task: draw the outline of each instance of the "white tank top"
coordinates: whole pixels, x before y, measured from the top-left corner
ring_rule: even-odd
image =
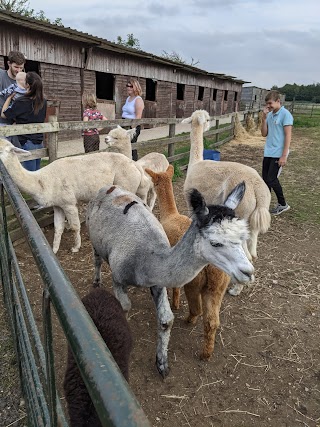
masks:
[[[135,102],[137,98],[143,99],[139,96],[137,96],[131,101],[129,101],[130,97],[129,96],[126,100],[126,102],[122,108],[122,118],[130,119],[134,119],[136,118],[135,111]]]

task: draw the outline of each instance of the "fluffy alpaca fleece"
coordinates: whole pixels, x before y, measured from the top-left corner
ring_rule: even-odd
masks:
[[[46,166],[35,172],[30,172],[23,168],[19,162],[18,155],[23,155],[25,161],[30,153],[14,146],[6,140],[0,138],[0,158],[20,190],[30,195],[41,205],[47,207],[54,206],[54,235],[53,250],[55,254],[58,250],[65,225],[65,218],[67,218],[70,229],[74,231],[75,237],[73,252],[78,252],[81,245],[80,226],[77,204],[80,201],[89,202],[103,185],[112,183],[117,184],[134,193],[146,201],[149,184],[142,167],[122,154],[101,152],[85,155],[62,158],[58,159]]]
[[[189,323],[195,324],[199,316],[203,313],[204,339],[204,343],[202,352],[200,356],[203,359],[209,359],[213,352],[216,332],[220,324],[219,315],[222,300],[230,280],[228,275],[215,267],[208,265],[190,282],[184,286],[184,288],[189,307],[189,315],[187,319]],[[160,214],[160,221],[168,237],[171,246],[173,246],[180,240],[191,224],[191,219],[184,215],[179,214],[175,201],[173,192],[172,179],[174,172],[174,168],[170,165],[165,173],[156,173],[149,169],[145,169],[150,175],[154,184],[158,199]],[[173,288],[173,296],[172,307],[178,310],[180,299],[180,288]]]
[[[85,307],[119,367],[124,377],[128,382],[129,372],[129,359],[132,346],[132,339],[130,329],[121,306],[117,299],[107,291],[101,288],[95,288],[81,300]],[[66,372],[64,382],[64,391],[67,404],[71,427],[102,427],[93,404],[85,386],[78,368],[74,359],[70,348],[69,347]]]
[[[246,192],[241,202],[236,209],[236,215],[249,221],[250,238],[244,245],[244,249],[247,255],[250,260],[257,257],[257,240],[259,234],[266,233],[270,226],[271,220],[269,209],[271,198],[270,191],[256,170],[248,166],[234,162],[203,160],[203,132],[207,130],[210,118],[208,113],[202,109],[194,112],[190,118],[183,120],[183,123],[191,123],[191,135],[190,133],[191,145],[190,158],[184,188],[186,199],[189,192],[192,188],[197,188],[204,196],[206,203],[211,204],[220,204],[231,190],[236,185],[240,182],[244,181],[246,185]],[[233,294],[240,293],[241,291],[231,292]]]
[[[111,130],[105,139],[106,145],[114,150],[126,156],[131,159],[132,155],[131,139],[135,136],[137,130],[133,129],[127,131],[119,126],[116,128]],[[170,164],[167,159],[163,154],[155,152],[151,152],[144,156],[140,159],[135,162],[139,165],[144,169],[149,168],[156,172],[164,172]],[[156,200],[156,193],[154,189],[152,181],[150,179],[149,175],[146,175],[149,181],[148,204],[152,211]]]

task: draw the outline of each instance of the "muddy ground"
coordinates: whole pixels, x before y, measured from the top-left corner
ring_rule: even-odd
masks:
[[[153,426],[170,427],[221,427],[271,427],[320,426],[320,388],[319,309],[320,276],[319,257],[319,229],[315,224],[298,222],[293,213],[300,208],[298,203],[291,210],[280,216],[273,218],[271,230],[259,239],[255,284],[245,288],[239,297],[225,296],[221,310],[221,327],[216,339],[214,355],[209,362],[200,362],[199,353],[203,342],[201,318],[195,327],[184,322],[189,310],[183,293],[181,309],[175,313],[175,319],[169,348],[170,376],[164,381],[160,378],[155,366],[156,332],[155,310],[148,290],[131,289],[132,310],[129,316],[129,321],[134,338],[134,346],[130,367],[130,384]],[[84,225],[82,231],[83,244],[79,254],[71,254],[72,236],[68,231],[64,234],[58,257],[73,285],[82,298],[90,288],[93,275],[93,263],[90,243]],[[36,318],[41,330],[41,299],[42,283],[27,246],[21,243],[16,248]],[[262,157],[261,141],[257,139],[248,145],[233,143],[221,148],[222,160],[238,161],[260,169]],[[62,385],[66,356],[66,343],[57,321],[55,320],[54,342],[56,349],[57,382],[63,399]],[[183,178],[179,178],[173,185],[180,213],[186,213],[186,205],[182,194]],[[110,289],[110,272],[105,264],[103,272],[103,283]],[[309,141],[294,137],[296,148],[306,147]],[[48,241],[52,243],[52,228],[44,230]],[[17,412],[19,401],[15,400],[12,405]],[[6,422],[0,425],[5,426],[11,424],[6,416]],[[16,412],[16,416],[11,422],[18,418],[21,413]]]

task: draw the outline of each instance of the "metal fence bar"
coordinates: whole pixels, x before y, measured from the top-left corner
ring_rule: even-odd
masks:
[[[28,240],[29,245],[43,281],[48,290],[53,305],[64,332],[68,340],[78,366],[103,426],[114,427],[150,427],[150,424],[136,399],[129,388],[101,337],[79,298],[61,267],[51,248],[2,162],[0,160],[0,173],[5,189],[14,211]],[[2,197],[2,204],[4,212],[4,197]],[[4,217],[4,227],[7,221]],[[7,247],[9,252],[9,243]]]

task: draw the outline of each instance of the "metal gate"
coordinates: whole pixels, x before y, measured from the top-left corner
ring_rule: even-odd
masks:
[[[103,426],[114,427],[150,427],[148,420],[124,379],[110,353],[70,282],[23,198],[0,159],[0,271],[5,303],[9,316],[20,374],[22,391],[26,404],[28,423],[31,427],[41,426],[45,427],[68,426],[56,388],[51,316],[51,306],[53,305],[60,323],[69,343],[82,376]],[[6,206],[9,202],[21,225],[44,284],[42,308],[44,338],[41,339],[28,298],[14,249],[8,233]]]

